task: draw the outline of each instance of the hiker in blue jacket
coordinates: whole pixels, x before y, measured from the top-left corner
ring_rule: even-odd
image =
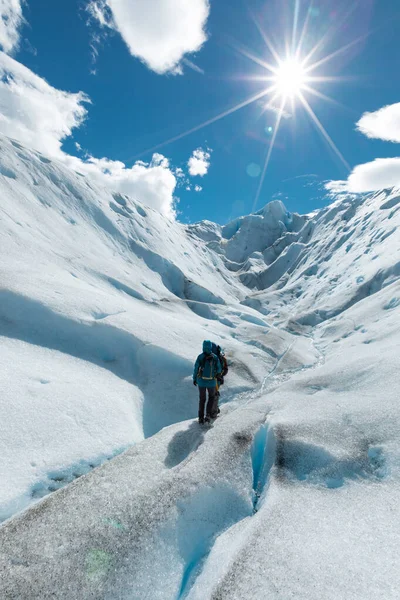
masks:
[[[218,409],[217,388],[217,376],[221,375],[222,369],[220,361],[216,355],[212,351],[212,342],[208,340],[203,342],[203,352],[198,356],[194,367],[193,378],[193,384],[199,386],[199,423],[202,424],[206,421],[208,422],[216,418]],[[208,399],[206,411],[206,416],[204,419],[204,412],[207,396],[208,389]]]

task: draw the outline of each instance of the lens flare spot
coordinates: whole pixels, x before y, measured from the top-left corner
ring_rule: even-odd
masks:
[[[107,573],[111,570],[112,566],[112,558],[111,554],[105,551],[98,549],[91,549],[88,553],[86,559],[86,573],[88,578],[93,581],[99,582],[106,577]]]
[[[255,163],[250,163],[247,167],[246,172],[247,170],[247,173],[250,177],[255,178],[259,177],[259,176],[261,172],[261,166]]]
[[[316,18],[320,16],[320,9],[321,8],[317,7],[310,6],[309,11],[310,16],[314,18]]]

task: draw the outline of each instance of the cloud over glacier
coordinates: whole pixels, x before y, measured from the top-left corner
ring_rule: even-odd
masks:
[[[7,53],[11,52],[17,48],[19,41],[19,29],[23,21],[21,0],[0,0],[0,49]]]
[[[347,181],[339,182],[335,181],[327,184],[327,188],[334,192],[342,192],[346,191],[354,193],[361,193],[371,191],[378,191],[385,188],[397,187],[400,183],[400,158],[396,158],[376,159],[371,162],[359,165],[354,168]]]
[[[386,106],[374,112],[366,112],[358,122],[356,128],[369,138],[379,139],[396,143],[396,142],[400,142],[400,103]]]
[[[378,158],[370,162],[356,166],[351,173],[346,181],[334,181],[327,184],[327,189],[333,192],[341,192],[346,191],[356,193],[375,191],[400,185],[400,157],[393,157],[389,158]],[[386,106],[374,112],[365,112],[356,125],[357,129],[367,137],[395,143],[400,143],[400,103]]]
[[[81,125],[87,116],[86,104],[91,102],[88,96],[82,92],[74,93],[59,90],[53,87],[26,67],[5,54],[0,52],[0,132],[67,164],[74,169],[88,174],[99,183],[119,192],[130,195],[170,216],[174,215],[174,194],[177,183],[177,179],[166,158],[159,154],[155,154],[149,163],[138,162],[128,169],[124,163],[106,158],[96,158],[89,155],[83,160],[65,153],[62,149],[62,142],[72,134],[73,130]]]
[[[181,63],[186,54],[198,52],[207,39],[205,28],[208,18],[210,9],[209,0],[154,0],[150,3],[146,0],[91,0],[88,5],[88,9],[94,19],[103,27],[108,27],[119,32],[132,55],[140,59],[152,70],[159,74],[171,73],[181,73]]]
[[[17,139],[26,144],[54,157],[62,158],[61,148],[62,140],[71,135],[73,129],[80,126],[86,117],[87,111],[84,104],[90,102],[89,97],[81,92],[77,93],[64,92],[53,87],[26,67],[4,53],[0,53],[0,130],[4,134]]]

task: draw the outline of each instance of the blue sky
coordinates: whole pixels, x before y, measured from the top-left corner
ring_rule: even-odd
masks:
[[[60,134],[63,152],[83,158],[87,155],[123,162],[130,168],[138,159],[150,163],[154,151],[168,158],[171,172],[181,167],[185,171],[173,193],[179,198],[178,218],[185,222],[207,219],[223,223],[232,218],[260,208],[273,198],[282,198],[290,211],[307,212],[327,202],[323,183],[327,181],[346,181],[350,173],[337,155],[341,153],[351,170],[380,158],[388,159],[399,155],[396,137],[388,142],[388,134],[382,132],[380,108],[400,102],[400,85],[398,81],[400,8],[396,0],[363,0],[357,3],[341,0],[316,0],[312,3],[300,0],[210,0],[193,0],[192,6],[207,12],[203,23],[200,11],[189,37],[200,34],[199,51],[183,53],[180,74],[155,72],[170,50],[171,39],[166,39],[166,47],[144,49],[147,65],[132,53],[129,27],[113,7],[125,0],[101,1],[97,4],[82,1],[29,0],[22,7],[25,23],[18,26],[19,41],[10,52],[16,60],[57,90],[86,93],[92,103],[83,103],[88,113],[68,136]],[[274,63],[274,58],[259,30],[263,32],[281,57],[285,56],[285,39],[291,39],[296,13],[298,19],[296,48],[306,19],[308,23],[302,49],[302,57],[321,41],[312,63],[342,50],[312,73],[335,80],[312,83],[313,88],[333,98],[337,105],[304,91],[305,97],[338,150],[334,152],[314,124],[299,99],[295,100],[295,113],[281,120],[263,184],[259,190],[263,167],[279,117],[276,110],[264,110],[267,100],[257,101],[171,143],[165,142],[195,128],[267,88],[271,83],[260,79],[270,75],[266,68],[244,54],[249,53],[262,62]],[[208,173],[203,176],[188,177],[187,160],[198,147],[210,153]],[[102,8],[106,19],[114,18],[113,25],[106,26],[88,12],[88,5]],[[366,112],[378,112],[374,123],[367,122],[366,132],[356,131],[356,124]],[[153,36],[151,28],[163,26],[151,12],[143,22]],[[400,111],[394,108],[389,118],[400,123]],[[162,0],[165,7],[170,3],[173,17],[174,0]],[[166,14],[164,27],[174,27]],[[143,11],[149,11],[150,2],[143,3]],[[353,181],[352,191],[362,191],[359,181],[357,190]],[[384,118],[383,128],[392,129]],[[281,106],[279,98],[274,101],[275,108]],[[293,113],[289,104],[284,112]],[[396,162],[396,177],[400,171]],[[201,31],[205,41],[201,45]]]

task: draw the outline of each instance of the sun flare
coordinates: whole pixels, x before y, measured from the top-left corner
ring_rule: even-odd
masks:
[[[302,63],[298,60],[294,58],[289,58],[281,63],[277,69],[273,79],[276,86],[277,93],[284,98],[294,98],[300,96],[301,92],[305,89],[308,79],[306,71]]]
[[[347,51],[364,40],[366,36],[361,36],[329,53],[325,47],[337,32],[333,29],[316,37],[315,45],[307,43],[313,18],[319,15],[319,11],[314,9],[314,0],[309,0],[310,3],[304,17],[300,19],[300,0],[294,0],[295,8],[292,28],[287,31],[280,31],[280,37],[285,43],[276,48],[271,38],[263,28],[259,19],[251,14],[255,26],[265,44],[265,55],[258,55],[244,46],[238,46],[237,51],[258,67],[258,73],[242,76],[243,80],[255,81],[261,83],[261,88],[244,99],[202,122],[148,149],[144,152],[126,159],[126,162],[141,158],[144,154],[157,151],[166,145],[177,141],[227,117],[248,106],[255,104],[261,107],[259,118],[262,122],[263,131],[267,134],[264,165],[256,165],[259,180],[252,211],[255,211],[263,186],[265,178],[280,129],[284,121],[290,120],[295,124],[298,111],[302,109],[330,150],[346,170],[350,173],[350,166],[332,139],[312,107],[312,98],[344,108],[338,101],[318,90],[321,84],[340,82],[346,79],[342,77],[329,75],[325,70],[329,63],[338,57],[345,55]],[[265,113],[270,113],[267,123],[260,117]]]

